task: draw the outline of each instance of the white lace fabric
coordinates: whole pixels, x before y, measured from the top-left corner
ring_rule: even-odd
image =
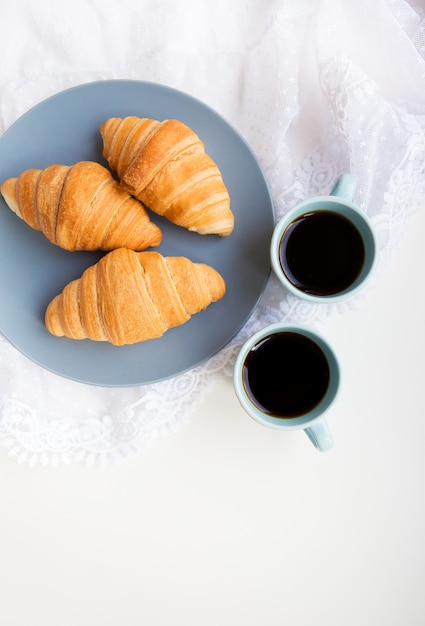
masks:
[[[27,110],[50,95],[72,86],[96,80],[123,78],[156,82],[187,92],[214,108],[244,136],[259,160],[273,196],[277,219],[302,198],[329,192],[340,173],[351,172],[359,182],[354,200],[372,220],[378,235],[380,262],[374,280],[378,280],[412,213],[425,206],[425,17],[420,5],[402,0],[278,0],[240,0],[233,2],[193,3],[189,0],[125,0],[119,4],[111,0],[76,0],[72,3],[29,1],[10,4],[3,12],[0,46],[0,131],[4,131]],[[280,320],[316,325],[339,309],[356,306],[362,294],[340,305],[316,305],[300,301],[284,291],[271,274],[266,290],[247,324],[226,348],[207,362],[182,375],[151,385],[128,388],[101,388],[74,382],[44,370],[17,351],[4,337],[0,337],[0,443],[18,462],[52,464],[77,462],[104,464],[141,447],[158,435],[172,433],[184,419],[188,419],[205,391],[220,377],[231,377],[234,359],[243,340],[264,325]]]

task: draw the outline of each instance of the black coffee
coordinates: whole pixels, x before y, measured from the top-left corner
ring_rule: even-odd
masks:
[[[298,417],[312,410],[323,398],[328,388],[330,377],[329,364],[323,351],[314,341],[298,333],[285,331],[273,334],[259,341],[250,351],[245,360],[243,368],[243,381],[246,392],[251,401],[264,413],[279,418],[291,418]]]
[[[347,218],[331,211],[325,210],[316,212],[304,214],[292,222],[285,231],[282,237],[280,247],[280,263],[285,274],[291,283],[299,289],[308,294],[320,296],[328,296],[340,293],[352,285],[359,275],[365,260],[365,249],[363,240],[358,230]]]

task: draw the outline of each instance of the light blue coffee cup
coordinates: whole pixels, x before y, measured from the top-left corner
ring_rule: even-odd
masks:
[[[329,196],[318,196],[307,199],[298,204],[287,212],[276,225],[272,237],[270,249],[271,266],[280,283],[290,292],[298,297],[311,302],[329,303],[341,301],[356,294],[366,283],[372,275],[377,261],[377,243],[374,229],[368,217],[352,200],[355,192],[357,181],[351,174],[343,174],[336,183]],[[304,215],[320,211],[331,211],[343,216],[355,226],[363,241],[365,253],[364,261],[361,269],[355,280],[342,291],[329,295],[316,295],[304,291],[291,282],[283,270],[280,260],[280,250],[282,238],[290,225],[297,219]]]
[[[328,342],[318,333],[302,325],[286,323],[277,323],[268,326],[254,334],[243,344],[235,362],[233,381],[236,395],[242,407],[251,418],[261,425],[283,431],[290,431],[303,430],[318,451],[323,452],[330,450],[334,445],[334,439],[324,415],[330,408],[336,399],[340,388],[341,378],[341,371],[338,359]],[[256,345],[270,335],[283,332],[299,333],[315,342],[323,352],[328,363],[330,375],[327,389],[321,400],[312,410],[296,417],[286,418],[276,417],[261,411],[250,397],[244,385],[244,368],[247,357]],[[276,362],[276,367],[279,368],[279,362]]]

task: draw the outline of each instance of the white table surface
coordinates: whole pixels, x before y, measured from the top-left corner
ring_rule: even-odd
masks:
[[[278,434],[251,421],[238,405],[230,383],[217,385],[177,434],[153,442],[150,447],[106,468],[22,466],[0,449],[0,502],[0,622],[6,626],[259,626],[422,626],[425,622],[425,516],[423,483],[425,474],[424,354],[425,350],[423,281],[425,216],[425,211],[414,216],[388,268],[357,310],[329,320],[322,330],[341,358],[344,374],[342,393],[328,417],[335,436],[335,449],[323,455],[316,451],[303,433]]]

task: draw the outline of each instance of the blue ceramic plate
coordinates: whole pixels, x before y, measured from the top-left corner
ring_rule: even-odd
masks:
[[[230,237],[204,236],[188,232],[150,213],[152,219],[163,229],[163,241],[157,249],[164,255],[183,255],[195,262],[205,262],[216,268],[224,276],[228,291],[221,301],[213,304],[182,326],[169,330],[160,338],[129,346],[118,347],[88,340],[76,341],[51,336],[44,327],[44,312],[49,301],[71,280],[80,276],[84,269],[99,260],[101,253],[67,252],[51,244],[42,234],[31,229],[0,200],[0,330],[10,342],[31,359],[50,371],[77,381],[104,386],[134,386],[158,381],[189,370],[215,354],[227,344],[248,319],[264,289],[270,271],[269,246],[274,224],[274,212],[267,184],[255,156],[239,134],[214,111],[189,95],[161,85],[137,81],[113,80],[86,84],[62,92],[42,102],[19,119],[0,139],[0,180],[17,175],[27,168],[42,168],[53,163],[72,164],[80,160],[94,160],[107,165],[103,158],[99,127],[108,117],[134,115],[158,119],[177,118],[191,126],[204,142],[206,150],[219,166],[231,198],[231,207],[235,216],[235,228]]]

